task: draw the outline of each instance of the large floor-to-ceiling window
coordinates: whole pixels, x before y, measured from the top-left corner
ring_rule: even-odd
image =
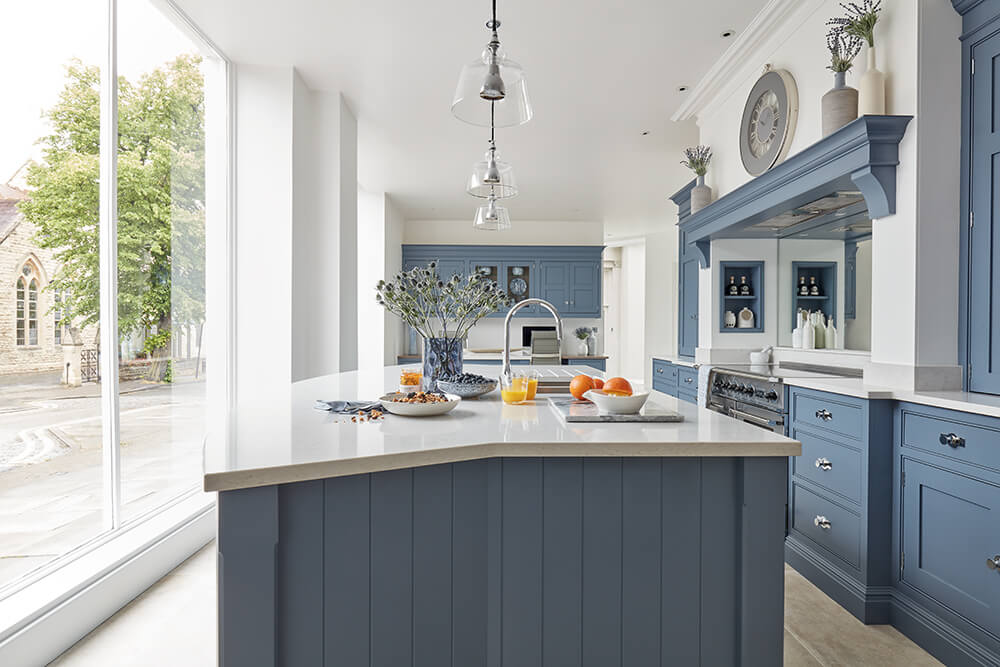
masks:
[[[163,0],[37,0],[5,6],[0,56],[7,65],[0,115],[0,601],[171,506],[200,494],[202,452],[208,438],[224,437],[228,370],[226,359],[228,100],[226,62]]]

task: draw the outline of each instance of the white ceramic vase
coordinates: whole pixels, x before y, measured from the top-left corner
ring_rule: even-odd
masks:
[[[868,47],[867,52],[867,68],[859,83],[858,100],[858,115],[885,115],[885,76],[876,66],[876,47]]]
[[[712,202],[712,189],[705,184],[704,175],[697,175],[697,185],[691,190],[690,201],[690,210],[692,215]]]
[[[853,88],[846,86],[846,72],[835,72],[835,86],[822,97],[821,105],[822,111],[822,127],[823,137],[831,134],[848,123],[856,119],[858,115],[858,91]]]
[[[578,355],[583,356],[588,356],[588,350],[587,339],[579,339],[578,337],[577,350]]]

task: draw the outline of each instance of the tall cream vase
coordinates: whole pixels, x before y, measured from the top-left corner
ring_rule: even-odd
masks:
[[[867,50],[867,68],[860,80],[859,85],[858,115],[885,115],[885,78],[883,73],[876,68],[876,50],[874,46],[869,46]]]

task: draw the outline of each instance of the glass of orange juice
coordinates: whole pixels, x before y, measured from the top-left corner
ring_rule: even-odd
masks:
[[[527,401],[528,387],[527,378],[521,375],[507,376],[501,375],[501,397],[503,402],[509,404],[519,404]]]
[[[540,374],[535,370],[527,370],[529,371],[524,371],[523,376],[525,378],[527,395],[526,396],[526,400],[534,400],[537,391]]]

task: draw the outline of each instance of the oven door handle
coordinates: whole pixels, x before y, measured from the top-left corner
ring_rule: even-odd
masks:
[[[730,408],[730,415],[761,426],[772,427],[783,425],[783,420],[768,420],[757,416],[734,408]]]

